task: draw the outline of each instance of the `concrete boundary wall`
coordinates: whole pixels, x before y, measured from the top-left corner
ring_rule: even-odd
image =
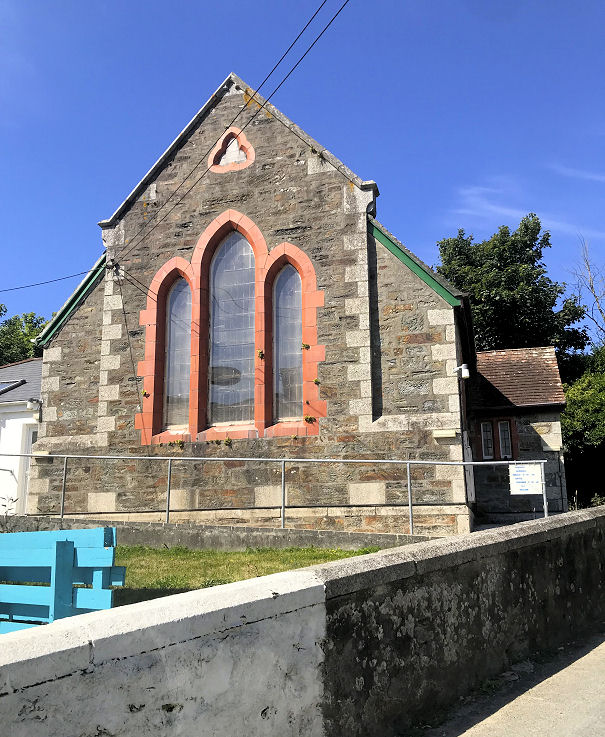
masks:
[[[64,518],[40,516],[9,517],[10,532],[24,531],[70,529],[87,527],[116,526],[118,545],[143,545],[156,548],[182,546],[194,549],[207,549],[236,551],[251,548],[265,548],[314,547],[319,548],[355,550],[368,547],[391,548],[433,539],[429,536],[388,533],[352,532],[340,530],[310,530],[306,529],[228,526],[218,525],[201,525],[194,523],[176,523],[117,521],[108,519]]]
[[[533,651],[553,647],[598,625],[605,614],[605,591],[603,582],[605,515],[604,507],[460,537],[426,542],[364,556],[59,621],[51,625],[2,636],[0,652],[0,714],[5,732],[13,737],[76,737],[144,735],[309,736],[396,736],[421,719],[425,721],[477,685]]]

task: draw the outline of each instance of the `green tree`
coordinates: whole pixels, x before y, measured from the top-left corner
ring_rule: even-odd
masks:
[[[605,346],[595,348],[586,358],[586,369],[583,375],[570,386],[566,386],[566,407],[561,417],[561,422],[565,453],[565,466],[569,495],[577,501],[580,506],[605,503],[605,484],[603,480],[602,463],[605,450]]]
[[[605,451],[605,373],[588,371],[566,390],[566,407],[561,419],[566,451],[575,458],[588,449],[601,447]]]
[[[468,236],[460,229],[456,237],[444,239],[438,243],[442,263],[437,270],[447,279],[470,296],[477,348],[484,350],[552,345],[556,347],[562,371],[569,367],[571,374],[574,360],[582,363],[582,354],[578,355],[588,344],[589,338],[584,328],[577,325],[586,312],[577,297],[563,297],[567,285],[550,280],[547,275],[543,257],[543,251],[551,246],[549,231],[542,232],[540,219],[532,213],[524,217],[514,232],[504,225],[488,240],[475,243],[472,235]]]
[[[41,331],[47,323],[46,319],[32,312],[10,317],[0,322],[0,366],[32,357],[37,355],[41,355],[41,351],[31,342]],[[0,319],[6,315],[7,310],[5,305],[0,304]]]

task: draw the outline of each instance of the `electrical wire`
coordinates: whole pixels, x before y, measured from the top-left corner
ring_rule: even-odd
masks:
[[[65,276],[41,282],[18,286],[4,289],[0,289],[0,293],[4,293],[39,286],[56,282],[88,274],[89,270]]]
[[[310,18],[273,67],[260,84],[250,99],[251,103],[262,88],[280,65],[322,9],[328,0],[323,0]],[[223,132],[218,139],[198,162],[180,185],[176,188],[153,216],[132,238],[136,238],[159,214],[162,208],[166,206],[181,188],[187,180],[206,158],[224,135]],[[15,291],[32,287],[40,286],[88,274],[89,270],[41,282],[18,286],[4,289],[0,289],[0,293]],[[225,133],[232,126],[243,112],[245,108],[242,108],[225,129]]]
[[[134,389],[136,394],[139,411],[142,415],[143,413],[139,388],[139,379],[136,368],[131,338],[128,327],[127,317],[124,304],[122,285],[119,269],[117,269],[116,273],[120,294],[122,311],[126,335],[128,342],[131,362],[132,364]],[[149,444],[149,440],[147,436],[147,428],[143,424],[144,444],[148,449],[148,455],[150,451]]]
[[[244,126],[242,131],[251,123],[292,74],[344,9],[350,0],[345,1],[291,69]],[[273,74],[324,6],[328,0],[323,0],[312,16],[263,80],[250,99],[251,103],[263,86]],[[163,209],[186,182],[193,173],[201,164],[224,135],[224,132],[202,158],[198,162],[191,171],[151,218],[132,238],[137,238],[144,230],[158,216]],[[125,252],[118,254],[120,259],[124,258],[143,242],[144,238],[152,232],[175,208],[199,182],[211,168],[207,167],[203,173],[172,207],[151,229],[141,240],[133,245]],[[89,270],[41,282],[0,289],[0,293],[4,293],[53,283],[88,274]],[[245,108],[244,106],[237,114],[225,130],[228,130],[243,112]],[[305,139],[296,132],[289,129],[301,140],[306,143]]]
[[[249,126],[298,67],[348,4],[351,0],[345,0],[336,12],[281,81],[273,90],[252,116],[241,129],[241,133]],[[165,220],[210,170],[209,165],[203,172],[172,206],[140,239],[129,247],[125,246],[123,250],[116,254],[116,260],[121,260],[125,258],[136,248]],[[184,179],[175,192],[187,181],[193,171],[198,168],[212,150],[213,146],[198,162],[190,174]],[[150,220],[136,232],[131,240],[135,239],[147,228]],[[158,216],[161,210],[168,202],[168,199],[154,214],[154,219]],[[238,113],[237,117],[245,110],[244,106]],[[223,133],[216,142],[221,140]],[[296,135],[304,141],[300,135]]]

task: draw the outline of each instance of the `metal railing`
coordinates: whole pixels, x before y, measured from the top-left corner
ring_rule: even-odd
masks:
[[[86,512],[86,514],[100,514],[161,513],[165,512],[165,522],[170,522],[170,512],[215,511],[221,507],[204,508],[170,509],[172,468],[174,461],[202,463],[224,462],[228,461],[279,464],[281,476],[281,505],[245,507],[224,507],[228,510],[256,509],[280,509],[281,529],[285,528],[287,508],[356,507],[372,507],[405,506],[400,504],[350,504],[314,505],[287,505],[286,488],[286,464],[346,464],[397,465],[406,467],[409,527],[410,534],[414,534],[414,527],[411,466],[427,466],[486,467],[524,465],[540,465],[540,476],[542,492],[544,517],[548,517],[548,506],[544,467],[547,460],[507,461],[435,461],[388,459],[299,458],[210,457],[95,455],[63,454],[46,454],[40,453],[20,454],[0,453],[0,457],[15,457],[45,460],[63,459],[60,505],[60,516],[62,520],[65,515],[66,483],[69,459],[99,460],[150,461],[167,463],[167,477],[165,510],[139,510],[132,512],[121,510],[113,510],[105,512]],[[466,504],[466,502],[435,502],[436,506]],[[431,506],[431,503],[423,502],[415,506]]]

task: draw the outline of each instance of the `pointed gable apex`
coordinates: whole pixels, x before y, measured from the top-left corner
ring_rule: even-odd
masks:
[[[98,225],[103,229],[113,227],[125,214],[146,188],[158,175],[175,154],[186,142],[191,134],[202,122],[207,115],[226,95],[240,92],[244,94],[245,104],[263,107],[267,111],[310,147],[319,157],[330,164],[354,185],[363,190],[373,190],[378,197],[378,187],[374,181],[361,179],[325,148],[312,138],[264,98],[256,92],[234,73],[230,73],[222,83],[133,189],[123,202],[109,218],[99,221]]]

